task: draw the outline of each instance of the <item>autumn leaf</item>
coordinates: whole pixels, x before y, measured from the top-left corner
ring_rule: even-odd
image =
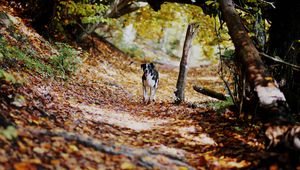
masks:
[[[135,165],[129,162],[125,162],[121,164],[121,169],[128,170],[130,170],[135,169]]]
[[[36,166],[34,164],[25,162],[22,162],[14,164],[14,168],[17,170],[37,170]]]
[[[13,126],[9,126],[5,129],[0,130],[0,134],[7,138],[7,139],[11,140],[17,137],[18,133],[17,135],[17,131]]]

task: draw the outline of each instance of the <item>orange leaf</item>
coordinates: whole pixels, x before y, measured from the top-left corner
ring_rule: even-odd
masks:
[[[14,164],[14,168],[17,170],[36,170],[37,169],[35,165],[31,163],[25,162],[22,162]]]

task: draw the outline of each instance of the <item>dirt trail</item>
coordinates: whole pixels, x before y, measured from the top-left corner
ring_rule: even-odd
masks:
[[[217,76],[217,65],[193,67],[189,70],[186,91],[186,103],[177,106],[173,104],[173,95],[178,74],[178,68],[171,65],[161,64],[155,65],[160,74],[160,79],[156,102],[149,104],[142,103],[142,92],[140,60],[131,58],[119,52],[113,50],[110,46],[99,41],[94,41],[92,46],[99,48],[85,50],[91,54],[84,59],[83,63],[75,74],[67,80],[61,80],[53,78],[46,78],[41,75],[27,70],[22,67],[11,68],[11,72],[24,78],[24,85],[18,88],[8,84],[1,85],[1,99],[0,111],[5,113],[16,129],[17,138],[13,140],[8,139],[0,134],[0,169],[123,169],[217,169],[240,168],[257,165],[263,149],[261,126],[241,122],[237,120],[233,112],[227,109],[216,111],[204,106],[200,108],[193,108],[187,103],[204,103],[215,100],[197,93],[192,89],[192,85],[201,85],[220,92],[224,91],[223,83]],[[20,106],[12,105],[11,97],[16,94],[23,96],[25,102]],[[29,43],[39,47],[44,41],[32,38]],[[51,51],[44,48],[39,48],[41,53],[51,57]],[[16,45],[23,46],[3,30],[7,39],[13,39]],[[29,35],[34,37],[35,31],[31,29],[26,30]],[[20,28],[28,27],[19,24]]]
[[[96,57],[90,60],[85,62],[81,69],[71,81],[63,86],[57,87],[53,86],[51,90],[58,100],[55,105],[62,104],[64,109],[72,113],[66,120],[62,127],[67,130],[90,135],[94,138],[111,143],[138,148],[145,148],[158,151],[171,155],[177,159],[183,160],[196,169],[209,168],[239,168],[251,165],[255,159],[254,153],[263,148],[263,146],[256,138],[255,134],[259,129],[259,127],[249,127],[234,123],[233,113],[227,110],[221,113],[217,113],[207,108],[191,108],[186,104],[178,106],[172,104],[173,98],[173,93],[176,82],[178,72],[176,68],[166,65],[157,65],[160,75],[160,82],[157,97],[157,101],[148,105],[142,103],[141,95],[142,91],[140,62],[123,56],[117,55],[114,52],[107,57],[101,58]],[[190,69],[186,92],[186,96],[187,102],[196,102],[201,103],[211,101],[215,100],[197,93],[192,89],[192,85],[204,85],[220,91],[223,91],[222,82],[217,78],[215,65],[210,67],[202,67]],[[172,166],[167,166],[166,169],[177,169]],[[57,110],[57,108],[48,108],[48,110]],[[55,92],[58,87],[60,89]],[[64,114],[59,112],[60,115]]]

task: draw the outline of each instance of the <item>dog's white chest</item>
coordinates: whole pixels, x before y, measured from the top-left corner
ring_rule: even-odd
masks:
[[[157,81],[153,80],[153,76],[152,76],[148,74],[146,77],[146,80],[143,80],[146,82],[144,82],[146,86],[148,86],[152,87],[156,86],[156,84],[155,86],[156,82]]]

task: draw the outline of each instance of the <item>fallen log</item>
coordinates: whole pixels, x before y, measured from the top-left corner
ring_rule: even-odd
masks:
[[[200,93],[216,99],[221,100],[226,100],[226,96],[224,94],[216,92],[210,89],[204,87],[196,86],[197,85],[193,86],[193,89],[198,92]]]

